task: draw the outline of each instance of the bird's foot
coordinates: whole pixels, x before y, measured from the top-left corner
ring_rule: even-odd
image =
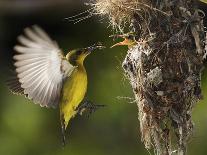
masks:
[[[81,115],[86,111],[87,113],[87,117],[88,117],[98,109],[106,106],[107,105],[102,105],[94,104],[94,103],[90,101],[86,101],[82,103],[77,109],[77,113]]]

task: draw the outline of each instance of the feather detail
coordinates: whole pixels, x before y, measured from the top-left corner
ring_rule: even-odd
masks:
[[[35,25],[31,28],[24,29],[25,35],[21,35],[17,38],[20,44],[15,46],[14,49],[17,53],[13,58],[17,61],[13,64],[16,68],[16,73],[17,73],[16,77],[9,81],[8,80],[8,85],[11,91],[17,94],[24,95],[38,104],[43,107],[56,107],[59,103],[61,91],[64,79],[71,74],[74,68],[69,62],[65,60],[64,55],[63,57],[62,52],[55,41],[51,40],[48,34],[43,30],[39,27]]]

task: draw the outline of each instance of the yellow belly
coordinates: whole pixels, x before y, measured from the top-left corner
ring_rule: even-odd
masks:
[[[76,109],[83,99],[85,95],[87,88],[87,76],[86,72],[84,68],[76,68],[73,72],[71,76],[66,79],[63,86],[62,95],[60,102],[60,116],[63,120],[65,127],[66,128],[70,119],[75,116],[76,112]]]

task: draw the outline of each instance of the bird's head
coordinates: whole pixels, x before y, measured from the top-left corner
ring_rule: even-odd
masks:
[[[85,48],[77,49],[69,51],[67,55],[66,54],[66,58],[72,65],[77,66],[79,64],[83,64],[84,59],[91,53],[97,49],[101,49],[106,48],[100,43],[96,44],[95,44],[91,46]]]

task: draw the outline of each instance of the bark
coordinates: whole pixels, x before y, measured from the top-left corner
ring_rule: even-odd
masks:
[[[138,109],[138,116],[140,124],[140,129],[143,143],[147,149],[154,148],[155,154],[162,155],[170,155],[174,153],[181,155],[187,154],[187,143],[193,132],[192,111],[195,104],[202,98],[201,89],[201,73],[203,68],[204,46],[205,37],[202,17],[204,16],[203,12],[196,8],[196,3],[192,0],[140,0],[113,0],[113,6],[115,2],[125,14],[129,13],[124,20],[123,16],[113,17],[113,12],[109,10],[105,10],[105,15],[109,16],[110,23],[114,26],[120,29],[126,29],[126,25],[121,23],[129,22],[129,31],[133,30],[136,35],[137,44],[128,50],[128,52],[123,63],[123,68],[129,79],[135,96]],[[99,11],[95,8],[95,14],[103,15]],[[97,0],[95,4],[100,1]],[[116,18],[123,18],[119,20]],[[106,0],[107,2],[112,1]]]

